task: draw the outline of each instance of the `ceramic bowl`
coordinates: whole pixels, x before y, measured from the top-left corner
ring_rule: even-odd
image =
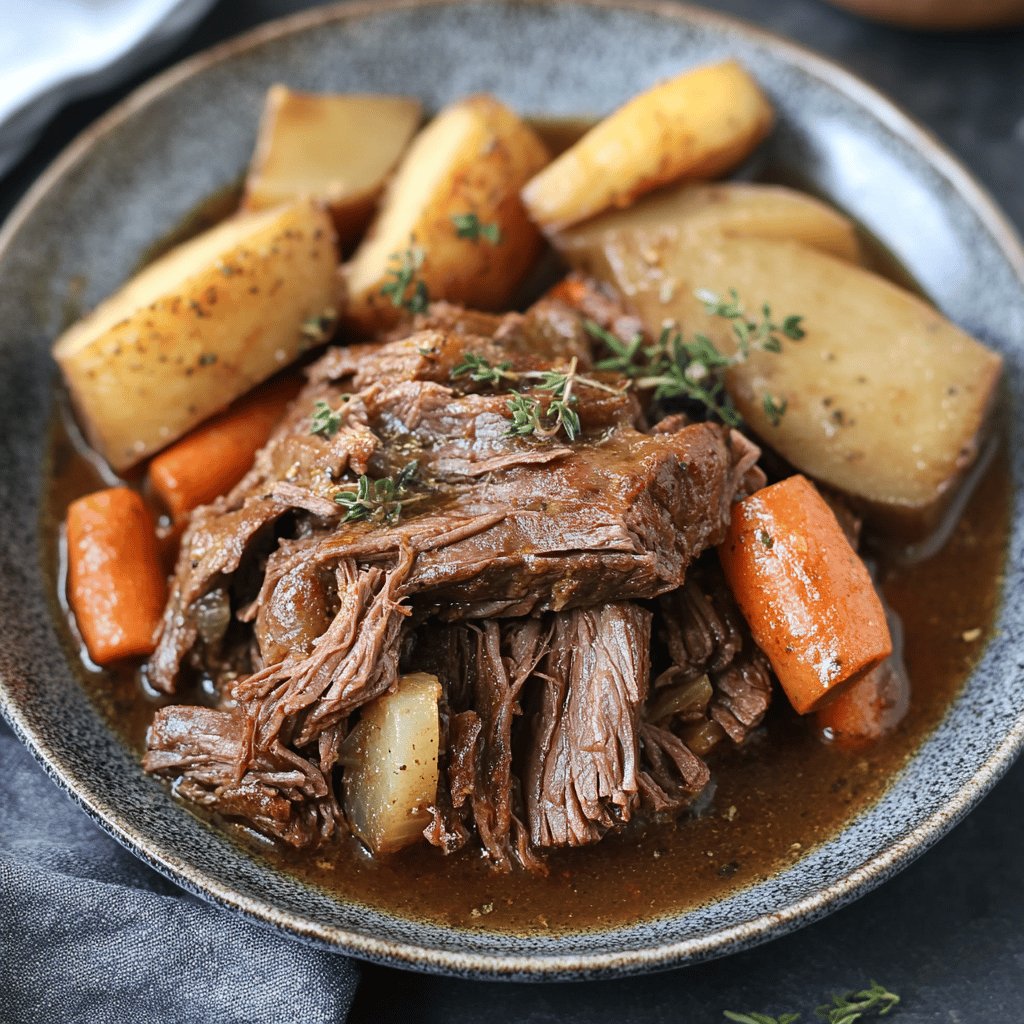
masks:
[[[579,978],[643,971],[730,953],[798,927],[842,906],[906,865],[959,820],[1001,775],[1024,743],[1024,601],[1004,599],[996,636],[947,716],[880,801],[832,839],[769,880],[687,913],[606,931],[524,938],[423,924],[340,901],[266,867],[172,801],[163,786],[146,776],[91,703],[68,663],[42,565],[41,488],[56,376],[48,353],[67,299],[84,277],[81,299],[88,306],[109,293],[133,270],[144,251],[211,193],[237,179],[248,161],[264,90],[278,80],[305,89],[415,93],[431,108],[474,90],[490,91],[530,114],[599,114],[681,67],[733,55],[749,66],[775,103],[780,124],[762,154],[772,172],[832,198],[885,243],[950,317],[1005,354],[1011,394],[1024,394],[1024,254],[1005,220],[961,166],[880,95],[836,66],[779,38],[695,8],[655,3],[442,2],[350,4],[272,24],[173,69],[133,94],[75,142],[24,198],[0,237],[0,581],[0,698],[6,717],[48,770],[113,835],[158,870],[200,896],[316,943],[370,959],[431,971],[491,977]],[[1024,467],[1024,407],[1011,410],[1013,469],[1017,495],[1004,594],[1021,596],[1024,555],[1020,483]]]

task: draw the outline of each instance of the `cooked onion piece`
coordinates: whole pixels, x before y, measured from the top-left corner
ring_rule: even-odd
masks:
[[[438,705],[442,691],[437,677],[423,672],[401,676],[397,689],[378,698],[364,709],[358,723],[346,739],[342,754],[345,811],[352,830],[375,854],[394,852],[418,840],[430,818],[429,806],[436,800],[438,779],[439,718]]]
[[[276,84],[268,90],[255,151],[245,186],[244,206],[255,211],[306,197],[316,198],[328,203],[343,244],[353,243],[372,217],[374,204],[418,126],[423,108],[419,100],[410,97],[382,95],[340,95],[304,93]]]
[[[234,217],[174,249],[147,267],[58,339],[53,350],[90,443],[117,470],[125,469],[171,442],[286,365],[323,337],[322,325],[336,314],[338,300],[334,228],[324,207],[306,200],[268,211]]]
[[[443,299],[486,310],[507,309],[514,292],[541,252],[541,238],[527,216],[518,193],[528,178],[547,163],[549,154],[537,135],[509,109],[491,97],[479,94],[447,107],[416,137],[397,171],[369,233],[345,268],[349,295],[347,322],[357,330],[367,334],[394,326],[405,313],[423,310],[427,300]]]
[[[772,107],[756,83],[740,64],[732,60],[693,69],[639,94],[602,121],[526,185],[522,195],[533,221],[548,231],[557,231],[613,207],[627,206],[646,192],[681,178],[701,180],[717,177],[743,160],[768,133],[775,119]]]

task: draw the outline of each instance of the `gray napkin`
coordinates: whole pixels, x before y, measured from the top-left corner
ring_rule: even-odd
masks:
[[[4,1024],[86,1024],[240,1024],[295,1021],[311,1024],[344,1021],[358,981],[358,968],[351,960],[307,947],[191,897],[143,864],[102,831],[46,775],[5,724],[0,721],[0,1021]]]

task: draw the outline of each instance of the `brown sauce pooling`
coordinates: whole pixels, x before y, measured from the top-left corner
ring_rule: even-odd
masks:
[[[876,801],[944,714],[986,644],[994,620],[1008,532],[1011,493],[1005,444],[989,465],[949,541],[939,553],[919,564],[885,569],[885,595],[904,621],[906,661],[913,689],[910,711],[896,733],[862,751],[842,751],[823,742],[814,732],[812,720],[799,720],[779,694],[765,725],[743,749],[731,749],[712,759],[714,793],[702,814],[671,824],[654,824],[606,839],[594,847],[558,852],[549,858],[550,876],[496,875],[471,848],[447,858],[424,843],[389,858],[372,860],[350,836],[331,847],[301,854],[272,849],[238,831],[239,839],[277,867],[344,898],[395,914],[463,927],[522,933],[546,933],[617,926],[711,902],[767,878],[831,837]],[[83,682],[121,737],[141,754],[146,728],[159,701],[146,694],[135,669],[92,673],[83,668]],[[60,578],[59,519],[68,502],[104,483],[76,448],[63,425],[57,424],[52,450],[49,505],[54,521],[43,525],[52,541],[50,578]],[[80,651],[68,630],[69,658],[76,663]],[[183,694],[181,700],[201,702],[201,694]]]

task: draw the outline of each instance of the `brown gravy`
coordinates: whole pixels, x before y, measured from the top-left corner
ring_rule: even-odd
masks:
[[[958,525],[939,554],[911,566],[890,566],[885,573],[885,595],[904,620],[906,661],[914,691],[909,714],[895,733],[865,751],[847,752],[828,745],[777,696],[767,722],[743,750],[728,750],[712,759],[714,793],[702,814],[607,838],[595,847],[559,852],[549,857],[550,876],[498,875],[471,848],[447,858],[424,843],[388,859],[372,860],[350,836],[328,849],[302,854],[277,849],[236,829],[239,840],[275,866],[345,898],[395,914],[469,928],[521,933],[572,931],[617,926],[707,903],[765,879],[831,837],[878,799],[946,711],[987,642],[995,615],[1008,533],[1011,491],[1005,443],[987,467]],[[51,521],[42,525],[50,542],[48,576],[60,579],[59,522],[69,501],[106,484],[76,446],[63,419],[55,424],[48,480]],[[135,670],[91,671],[82,667],[83,682],[119,734],[141,755],[148,721],[161,701],[145,693]],[[66,632],[69,660],[80,664],[79,644],[69,628]]]

